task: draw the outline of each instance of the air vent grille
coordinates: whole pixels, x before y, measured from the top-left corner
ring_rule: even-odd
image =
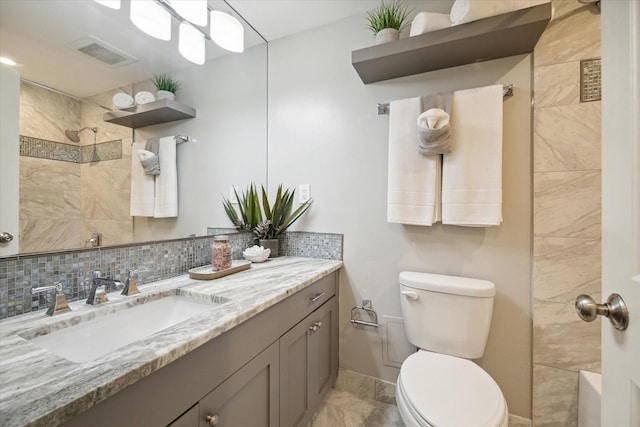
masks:
[[[79,52],[113,68],[137,62],[136,58],[109,44],[94,37],[90,36],[85,38],[80,39],[66,45],[69,48]]]

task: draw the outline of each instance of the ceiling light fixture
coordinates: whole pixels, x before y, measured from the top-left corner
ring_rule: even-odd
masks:
[[[5,57],[0,57],[0,63],[10,66],[14,66],[18,64],[13,60],[11,58]]]
[[[179,31],[179,51],[184,58],[196,64],[201,65],[205,63],[205,42],[204,35],[190,24],[185,22],[184,22],[180,24]]]
[[[210,14],[210,31],[211,39],[222,48],[234,52],[244,52],[244,29],[241,23],[236,18],[229,14],[224,12],[213,10]]]
[[[121,6],[121,0],[93,0],[96,2],[102,5],[110,8],[113,9],[119,10]]]
[[[208,13],[207,0],[168,0],[169,5],[183,18],[194,24],[205,27],[208,21]]]
[[[171,39],[171,15],[159,4],[154,0],[131,0],[130,5],[130,19],[138,28],[147,34],[158,39],[167,41]]]

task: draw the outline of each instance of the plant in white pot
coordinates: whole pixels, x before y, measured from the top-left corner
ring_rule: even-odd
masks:
[[[157,99],[166,99],[175,100],[175,94],[181,86],[180,82],[174,79],[168,74],[154,74],[151,80],[155,86],[157,91],[156,95]]]
[[[409,12],[406,5],[402,3],[398,0],[394,0],[388,3],[383,0],[379,6],[375,9],[367,12],[367,19],[368,23],[367,28],[373,32],[376,40],[376,44],[380,44],[385,43],[399,39],[400,32],[408,25],[407,19]]]

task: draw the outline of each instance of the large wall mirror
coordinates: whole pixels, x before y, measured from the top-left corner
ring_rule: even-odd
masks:
[[[210,40],[206,40],[206,63],[197,66],[182,57],[177,46],[179,20],[172,18],[172,41],[161,41],[144,34],[129,19],[130,1],[123,1],[120,9],[111,9],[91,0],[22,1],[0,1],[0,53],[15,58],[20,76],[19,146],[19,200],[2,200],[2,210],[11,203],[19,203],[19,253],[28,253],[87,247],[93,233],[101,234],[103,246],[207,234],[207,227],[227,227],[231,225],[222,208],[222,196],[228,197],[231,186],[243,188],[250,182],[267,183],[267,43],[225,1],[209,0],[209,9],[230,13],[241,21],[245,30],[244,53],[227,52]],[[169,135],[186,135],[190,141],[177,144],[178,216],[170,218],[132,217],[130,213],[132,155],[132,143]],[[103,115],[114,108],[112,97],[120,91],[133,96],[141,91],[156,92],[149,79],[159,73],[169,73],[182,84],[175,101],[195,109],[197,117],[134,129],[103,121]],[[130,59],[119,65],[109,65],[78,51],[78,47],[92,44],[102,45]],[[65,131],[86,128],[98,128],[80,132],[80,142],[71,141]],[[13,179],[0,170],[0,179]]]

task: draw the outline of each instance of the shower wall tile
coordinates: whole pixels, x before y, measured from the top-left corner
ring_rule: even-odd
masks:
[[[577,407],[578,373],[550,367],[534,364],[533,371],[533,427],[577,427]]]
[[[534,102],[535,108],[540,108],[552,106],[575,104],[579,103],[580,99],[580,66],[579,61],[573,61],[568,63],[556,64],[545,66],[535,68],[534,75]]]
[[[20,253],[29,253],[45,251],[52,251],[70,248],[76,248],[82,246],[79,234],[78,222],[77,218],[40,218],[36,219],[20,219]]]
[[[533,282],[535,298],[539,300],[552,301],[563,303],[572,303],[579,294],[589,294],[595,297],[600,294],[601,278],[600,258],[601,254],[601,243],[599,239],[534,237],[534,245]]]
[[[534,172],[599,169],[601,162],[601,102],[589,102],[573,105],[535,109],[534,115]]]
[[[22,82],[20,83],[20,101],[21,105],[29,106],[33,106],[44,112],[54,113],[58,115],[78,118],[80,114],[80,101],[49,90]]]
[[[534,300],[534,307],[535,313],[533,331],[533,363],[576,372],[582,369],[593,371],[600,371],[600,318],[593,322],[586,322],[580,319],[575,312],[573,301],[567,304],[544,301]]]
[[[102,241],[105,246],[126,244],[131,243],[131,237],[133,234],[133,221],[132,217],[125,219],[103,219],[83,220],[81,227],[81,236],[86,240],[94,233],[102,233]]]
[[[21,102],[19,116],[19,133],[22,135],[27,135],[32,137],[56,141],[72,143],[65,136],[64,129],[78,129],[80,125],[79,117],[67,114],[63,111],[50,111],[42,108],[38,105],[26,105]]]
[[[593,5],[585,5],[573,0],[553,0],[554,11],[553,18],[539,40],[534,50],[535,67],[597,57],[601,56],[600,23],[600,15]]]
[[[547,172],[534,173],[534,235],[539,236],[578,237],[600,239],[601,192],[600,170],[590,170],[588,171]]]

